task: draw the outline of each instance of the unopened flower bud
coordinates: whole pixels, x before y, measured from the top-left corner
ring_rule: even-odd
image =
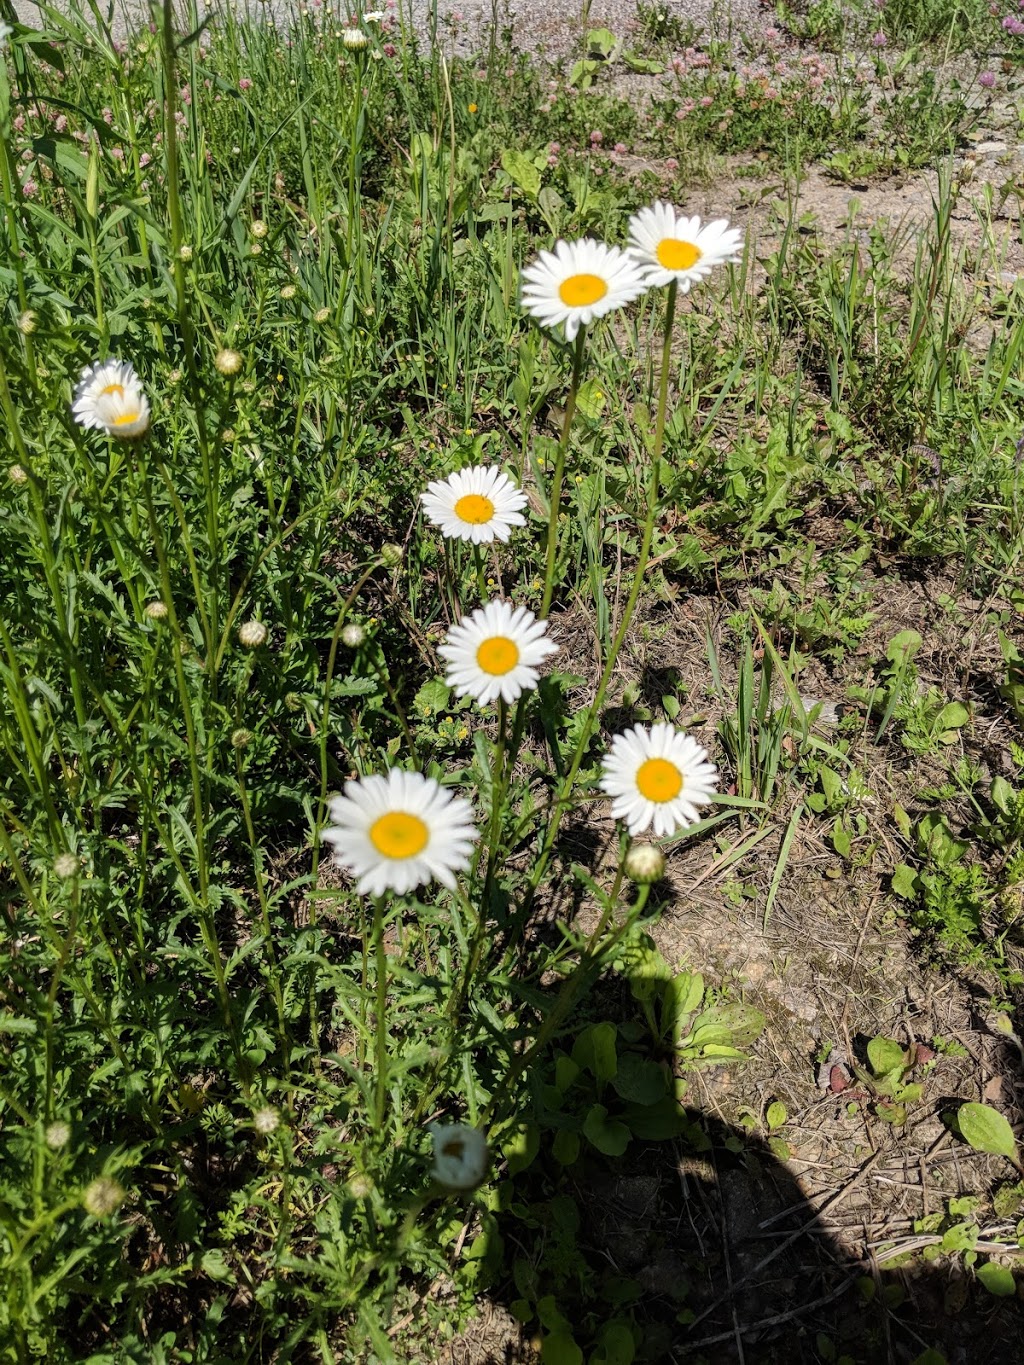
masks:
[[[361,50],[368,46],[370,40],[367,34],[360,29],[346,28],[342,34],[342,40],[343,46],[347,49],[355,51]]]
[[[53,871],[56,876],[63,879],[73,878],[80,870],[81,865],[80,860],[77,856],[69,852],[61,853],[53,862]]]
[[[57,1151],[67,1145],[71,1137],[71,1129],[69,1124],[63,1121],[54,1121],[45,1128],[44,1135],[45,1144],[52,1150]]]
[[[395,543],[386,543],[381,547],[380,554],[382,563],[385,567],[392,568],[396,567],[401,564],[403,557],[403,547]]]
[[[192,246],[184,243],[179,249],[179,259],[185,263],[190,262],[193,258],[194,252]]]
[[[341,632],[341,640],[347,646],[354,649],[363,644],[366,638],[366,632],[363,626],[354,621],[345,625]]]
[[[7,474],[11,483],[17,486],[25,485],[28,481],[29,477],[27,472],[20,464],[15,464],[8,467]]]
[[[280,297],[285,300],[290,300],[294,298],[297,291],[296,286],[292,284],[283,286],[280,292]]]
[[[254,649],[264,645],[269,635],[268,628],[263,622],[253,619],[242,624],[238,632],[238,639],[244,647]]]
[[[256,1131],[262,1135],[266,1136],[274,1132],[279,1127],[280,1119],[278,1111],[273,1106],[265,1106],[256,1111],[253,1117],[253,1125]]]
[[[238,728],[233,731],[230,738],[231,746],[237,750],[241,750],[247,747],[251,742],[253,738],[253,734],[250,730],[243,728]]]
[[[258,239],[262,239],[266,237],[268,232],[267,224],[262,220],[257,220],[252,223],[251,230],[252,236]]]
[[[222,376],[231,377],[238,374],[242,368],[243,358],[240,352],[231,348],[222,348],[216,354],[214,363],[217,370]]]
[[[115,1180],[104,1175],[91,1182],[84,1192],[82,1202],[87,1212],[95,1218],[105,1218],[116,1212],[126,1197],[123,1187]]]
[[[327,307],[321,307],[314,315],[314,321],[319,324],[327,323],[331,315],[331,310]]]
[[[155,600],[148,603],[144,609],[144,614],[149,620],[156,621],[165,619],[168,615],[168,607],[163,601]]]
[[[629,879],[639,885],[651,885],[660,880],[665,872],[665,858],[661,849],[653,844],[640,843],[632,845],[627,852],[624,863],[624,870]]]
[[[36,331],[38,323],[38,315],[33,309],[27,309],[20,314],[17,324],[19,330],[24,335],[28,336]]]

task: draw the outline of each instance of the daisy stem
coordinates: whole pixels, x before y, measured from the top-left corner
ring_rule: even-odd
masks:
[[[639,885],[636,903],[629,908],[622,922],[604,939],[605,933],[616,908],[623,879],[623,867],[621,859],[613,885],[608,895],[601,916],[580,955],[579,965],[563,985],[551,1011],[544,1020],[534,1041],[525,1053],[521,1054],[489,1102],[479,1122],[483,1127],[491,1122],[499,1102],[507,1095],[565,1020],[582,989],[601,967],[607,952],[618,944],[643,912],[650,892],[650,886]]]
[[[494,750],[491,786],[491,805],[487,852],[488,861],[484,887],[483,903],[480,914],[481,923],[485,920],[490,891],[498,859],[501,824],[501,814],[505,798],[507,767],[506,761],[507,751],[506,737],[507,733],[508,705],[504,698],[498,698],[498,732]]]
[[[472,553],[477,580],[478,589],[482,601],[486,601],[488,597],[488,593],[486,583],[485,567],[479,545],[473,543],[472,548]]]
[[[384,942],[384,902],[382,897],[374,897],[374,924],[373,931],[376,965],[376,1017],[375,1021],[376,1041],[375,1089],[376,1097],[376,1128],[379,1134],[383,1129],[386,1108],[387,1086],[388,1032],[387,1023],[387,960]]]
[[[649,559],[660,486],[660,469],[665,430],[672,335],[678,290],[677,281],[673,280],[668,287],[652,462],[648,488],[647,508],[638,561],[633,573],[630,591],[619,625],[609,650],[593,702],[586,713],[571,763],[558,789],[540,850],[506,948],[506,958],[515,949],[526,923],[536,891],[547,870],[564,814],[570,802],[573,787],[598,722],[616,662],[631,623]]]
[[[562,431],[555,458],[555,462],[549,494],[549,522],[543,599],[539,615],[544,619],[548,614],[554,589],[558,534],[558,521],[567,448],[571,426],[575,411],[578,389],[583,365],[586,328],[581,326],[577,335],[573,359],[572,377],[566,403]]]

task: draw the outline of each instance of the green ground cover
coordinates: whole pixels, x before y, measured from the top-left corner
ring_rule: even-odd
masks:
[[[553,76],[499,39],[468,61],[415,45],[398,13],[350,32],[345,18],[313,8],[286,31],[224,16],[188,26],[164,11],[122,45],[100,27],[49,12],[47,29],[10,28],[0,69],[0,386],[7,478],[0,502],[0,856],[4,917],[0,956],[0,1356],[13,1361],[404,1360],[496,1287],[550,1362],[657,1360],[665,1344],[634,1283],[579,1245],[580,1188],[637,1144],[701,1139],[681,1102],[698,1070],[746,1056],[765,1024],[736,983],[715,983],[665,957],[651,936],[667,900],[660,862],[626,865],[631,839],[599,785],[613,739],[635,723],[692,730],[718,767],[717,795],[658,841],[672,861],[699,851],[744,899],[746,857],[770,847],[764,921],[796,868],[798,830],[826,840],[842,877],[874,865],[922,963],[977,972],[1001,1011],[1020,985],[1024,810],[1022,602],[1024,373],[1021,284],[1001,267],[1000,196],[953,156],[995,98],[1011,98],[1023,43],[989,7],[890,1],[889,7],[780,9],[780,23],[818,45],[804,56],[769,39],[743,63],[723,36],[679,31],[645,8],[631,49],[594,32]],[[733,199],[708,217],[740,214],[741,248],[690,291],[654,287],[569,340],[523,306],[521,270],[559,237],[626,245],[630,218],[653,200],[703,193],[725,154],[739,154]],[[361,895],[331,855],[330,802],[349,780],[399,769],[469,802],[480,839],[449,877],[402,894]],[[538,615],[558,649],[516,705],[457,696],[439,651],[456,622],[497,596]],[[936,166],[927,220],[914,242],[879,225],[828,239],[795,205],[816,166],[835,181]],[[502,468],[527,499],[507,545],[447,540],[419,508],[426,484],[480,463]],[[693,600],[716,599],[725,635],[707,642],[700,699],[676,667],[637,665]],[[962,623],[975,680],[934,668],[927,633],[900,623],[901,591],[927,578],[940,612]],[[150,413],[122,374],[116,416],[83,426],[70,407],[81,371],[113,357],[132,364]],[[485,1134],[491,1163],[458,1186],[463,1135],[446,1166],[428,1125],[441,1121]],[[884,1106],[915,1103],[907,1057],[864,1081]],[[1004,1136],[963,1123],[962,1140],[1017,1161]],[[827,735],[808,691],[843,703]],[[646,112],[616,78],[652,77]],[[974,235],[956,236],[953,209],[968,203]]]

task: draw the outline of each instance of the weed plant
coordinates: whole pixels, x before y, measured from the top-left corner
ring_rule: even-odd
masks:
[[[682,1133],[687,1071],[744,1054],[760,1028],[755,1012],[660,957],[645,930],[665,858],[713,839],[722,870],[778,835],[767,917],[803,818],[838,818],[857,797],[852,751],[887,740],[887,726],[829,745],[815,735],[794,680],[813,657],[863,634],[854,578],[870,543],[920,561],[948,555],[978,592],[1004,584],[1019,559],[1021,333],[998,313],[982,356],[965,344],[980,301],[960,289],[947,176],[908,276],[897,275],[884,237],[832,247],[795,233],[793,213],[759,258],[753,241],[699,287],[625,291],[614,317],[568,332],[534,325],[521,271],[556,236],[623,242],[639,200],[606,144],[637,129],[597,91],[579,94],[573,168],[545,148],[537,73],[502,48],[468,63],[420,50],[390,12],[355,30],[316,6],[286,31],[227,13],[216,24],[156,7],[152,24],[121,43],[104,24],[44,8],[46,30],[11,26],[0,67],[1,373],[7,476],[2,508],[0,867],[5,881],[0,1024],[0,1349],[8,1360],[395,1359],[394,1325],[408,1315],[460,1317],[476,1290],[513,1275],[516,1314],[569,1359],[644,1346],[630,1286],[593,1285],[588,1267],[559,1255],[575,1231],[563,1177]],[[680,715],[678,688],[649,699],[619,687],[647,610],[715,583],[735,608],[750,588],[778,601],[773,622],[749,615],[738,668],[709,652],[709,690],[730,699],[720,728],[724,795],[687,749],[688,808],[637,846],[638,823],[617,791],[633,721],[650,722],[649,743]],[[493,598],[530,610],[558,651],[511,695],[481,699],[457,680],[459,631]],[[446,538],[420,502],[426,487],[484,464],[523,492],[504,542]],[[808,553],[802,527],[829,507],[854,613],[813,625],[775,594],[775,572]],[[398,772],[404,802],[374,808],[386,844],[427,830],[447,852],[427,878],[399,887],[382,860],[358,866],[351,822]],[[626,1020],[604,1017],[596,984],[619,978],[632,1004]],[[435,1308],[423,1290],[454,1274],[455,1313]],[[526,650],[525,616],[486,638]],[[751,108],[750,147],[783,143]],[[922,713],[941,743],[951,716],[924,702]],[[538,1248],[526,1261],[506,1254],[506,1237]],[[931,915],[930,883],[907,891]],[[982,499],[985,534],[967,534]]]

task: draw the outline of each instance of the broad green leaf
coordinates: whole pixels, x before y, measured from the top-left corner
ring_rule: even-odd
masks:
[[[990,1260],[975,1272],[978,1279],[989,1293],[997,1297],[1011,1297],[1016,1295],[1016,1282],[1012,1271],[1007,1267]]]
[[[623,1100],[642,1105],[652,1105],[666,1095],[666,1073],[657,1063],[632,1052],[627,1052],[618,1058],[618,1070],[613,1082],[614,1088]]]
[[[906,1063],[906,1051],[897,1041],[880,1036],[875,1036],[867,1043],[867,1053],[869,1064],[874,1075],[880,1078],[895,1070],[902,1070]]]
[[[541,187],[541,175],[532,158],[525,153],[515,149],[506,149],[501,154],[500,160],[502,167],[519,189],[531,200],[536,201]]]
[[[594,1147],[607,1156],[618,1157],[623,1155],[631,1138],[630,1130],[622,1123],[608,1118],[608,1111],[603,1105],[595,1104],[587,1114],[583,1127],[584,1134]]]
[[[962,1105],[956,1114],[960,1132],[965,1141],[977,1151],[1001,1155],[1017,1163],[1017,1146],[1010,1126],[1005,1117],[992,1107],[982,1104],[970,1102]]]
[[[780,1101],[775,1101],[769,1105],[766,1114],[766,1120],[769,1130],[774,1130],[784,1125],[788,1118],[788,1112],[786,1106]]]
[[[910,901],[916,899],[918,894],[916,887],[917,875],[914,869],[904,863],[900,863],[893,870],[891,881],[891,888],[894,893],[903,899]]]
[[[579,1066],[588,1070],[600,1081],[610,1081],[616,1074],[617,1069],[616,1046],[616,1026],[609,1022],[602,1022],[586,1029],[578,1038],[573,1048],[572,1058]]]
[[[543,1340],[541,1348],[541,1359],[544,1365],[583,1365],[583,1353],[569,1331],[559,1331],[546,1336]]]

